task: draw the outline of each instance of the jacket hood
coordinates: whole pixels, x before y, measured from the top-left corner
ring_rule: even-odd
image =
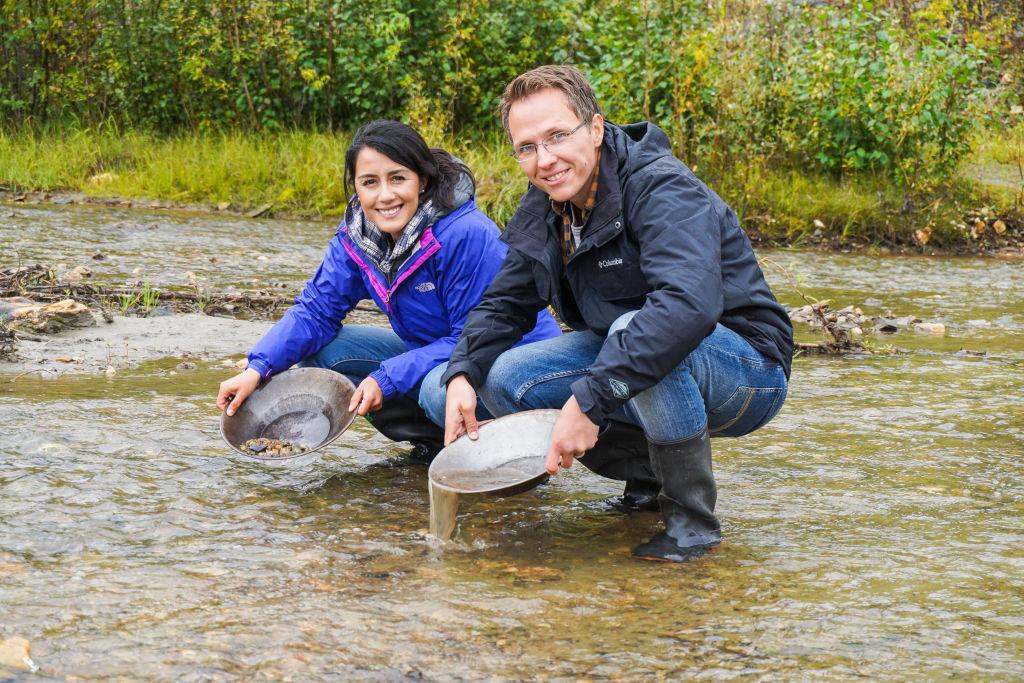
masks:
[[[475,193],[475,185],[470,174],[462,170],[456,183],[453,194],[453,208],[449,211],[436,213],[435,218],[437,220],[450,214],[460,208],[474,197]],[[453,158],[458,164],[466,166],[461,159],[453,156]]]
[[[620,179],[625,180],[633,173],[661,158],[673,156],[670,142],[666,134],[655,124],[645,121],[620,126],[606,122],[605,129],[605,144],[612,148],[618,161],[618,172]]]

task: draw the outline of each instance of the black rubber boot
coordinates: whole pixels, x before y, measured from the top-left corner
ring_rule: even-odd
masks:
[[[706,428],[698,435],[688,440],[667,444],[649,443],[649,450],[654,472],[663,485],[658,497],[666,529],[649,540],[633,549],[633,555],[642,559],[675,562],[684,562],[702,556],[721,541],[720,525],[714,514],[717,492],[712,469],[710,439]]]
[[[417,402],[406,396],[396,396],[386,400],[380,410],[367,415],[367,420],[383,435],[392,441],[405,441],[413,444],[413,448],[408,454],[409,461],[414,464],[429,465],[438,452],[443,448],[444,430],[432,422]]]
[[[602,431],[594,448],[579,459],[580,463],[601,476],[626,482],[623,495],[606,500],[606,504],[609,509],[627,513],[660,510],[657,498],[660,485],[652,470],[645,435],[640,428],[621,422],[609,421],[608,426]]]

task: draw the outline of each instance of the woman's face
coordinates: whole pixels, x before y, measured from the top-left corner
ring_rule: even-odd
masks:
[[[426,184],[426,178],[422,178],[410,169],[396,162],[367,145],[358,153],[355,165],[355,186],[357,197],[366,216],[385,233],[393,238],[397,238],[418,209],[420,194]]]

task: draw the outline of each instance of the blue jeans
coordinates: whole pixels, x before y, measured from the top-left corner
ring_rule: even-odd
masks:
[[[335,339],[322,348],[319,352],[303,360],[299,365],[306,367],[318,367],[330,369],[342,373],[357,385],[367,376],[378,369],[383,361],[406,352],[407,348],[403,341],[390,329],[361,325],[344,325]],[[445,390],[440,385],[440,378],[447,364],[442,364],[433,369],[424,377],[412,398],[416,400],[434,423],[443,428],[445,409]],[[425,388],[436,389],[425,392]]]
[[[787,380],[781,364],[765,357],[740,336],[722,325],[717,325],[713,332],[658,384],[642,392],[626,403],[611,419],[631,423],[642,428],[649,440],[660,443],[673,443],[691,438],[707,427],[712,436],[742,436],[766,424],[781,408],[787,392]],[[537,408],[561,408],[571,395],[570,384],[587,374],[605,339],[591,332],[572,332],[560,338],[544,340],[512,349],[499,356],[479,393],[487,409],[496,416]],[[617,319],[610,329],[609,335],[624,327],[636,312],[630,312]]]

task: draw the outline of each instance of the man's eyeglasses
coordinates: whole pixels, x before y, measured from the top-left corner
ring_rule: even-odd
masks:
[[[540,141],[539,145],[549,152],[568,141],[571,136],[581,128],[586,125],[589,121],[583,121],[569,131],[558,131],[545,138]],[[534,158],[538,151],[538,144],[531,143],[527,143],[515,148],[512,152],[512,156],[520,162],[528,161]]]

